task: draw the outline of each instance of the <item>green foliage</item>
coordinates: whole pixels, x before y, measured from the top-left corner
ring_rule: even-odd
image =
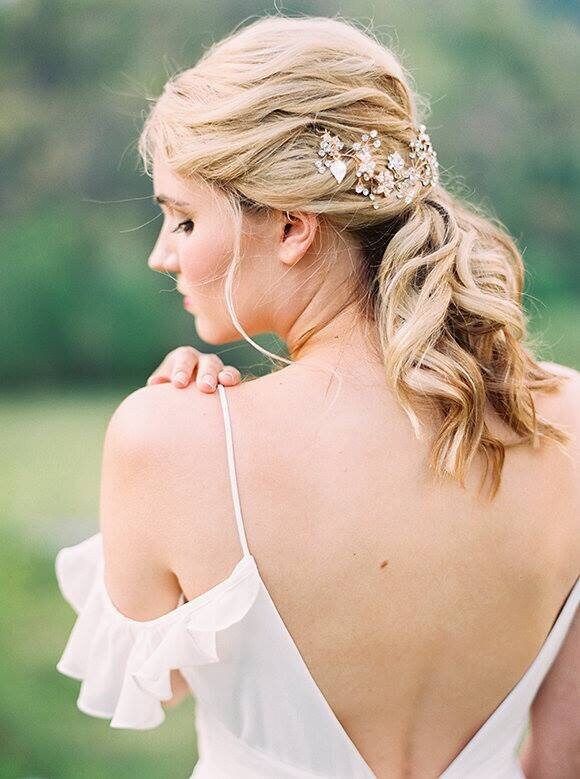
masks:
[[[151,183],[141,170],[135,147],[148,96],[158,95],[169,73],[193,64],[208,44],[229,32],[250,13],[275,12],[273,5],[226,6],[220,18],[211,3],[201,8],[187,0],[166,4],[98,0],[35,2],[24,0],[4,6],[0,12],[0,51],[1,85],[0,146],[4,160],[0,188],[0,252],[4,260],[0,288],[0,328],[5,336],[0,362],[5,387],[66,381],[134,383],[139,387],[167,351],[184,342],[214,352],[197,338],[191,316],[182,310],[171,278],[151,272],[146,263],[159,226],[159,210],[151,202]],[[578,29],[564,13],[549,18],[524,0],[456,3],[452,0],[436,3],[397,1],[375,10],[372,22],[380,38],[397,50],[421,94],[432,107],[427,123],[448,185],[458,193],[483,204],[499,217],[521,246],[528,268],[527,293],[555,311],[563,297],[574,300],[580,290],[580,273],[576,257],[580,236],[580,220],[574,218],[580,179],[580,165],[576,133],[580,120],[579,102],[574,100],[580,47]],[[227,360],[258,372],[268,369],[263,357],[243,343],[227,347]],[[305,3],[284,9],[284,13],[337,14],[332,4]],[[341,13],[364,26],[368,9],[366,3],[352,2]],[[556,355],[579,353],[568,330],[556,349]]]

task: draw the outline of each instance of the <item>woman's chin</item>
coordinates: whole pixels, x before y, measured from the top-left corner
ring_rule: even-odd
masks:
[[[202,316],[195,315],[195,327],[198,337],[207,344],[216,346],[228,343],[240,337],[237,331],[233,334],[230,328],[222,328],[213,321]]]

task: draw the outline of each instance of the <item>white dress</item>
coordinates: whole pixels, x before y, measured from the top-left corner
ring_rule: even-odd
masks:
[[[189,602],[182,594],[174,609],[156,619],[137,621],[122,615],[111,602],[104,584],[102,539],[99,533],[58,552],[55,562],[57,581],[63,595],[78,615],[57,666],[58,671],[82,682],[76,706],[86,714],[109,719],[112,728],[147,729],[158,727],[166,717],[161,701],[171,698],[170,669],[180,669],[196,699],[196,725],[199,759],[189,779],[374,779],[374,775],[340,723],[310,673],[267,590],[247,543],[240,506],[234,463],[231,426],[225,388],[218,384],[225,428],[230,481],[238,531],[243,555],[227,578]],[[439,779],[524,779],[516,754],[527,724],[530,704],[556,656],[570,626],[580,598],[580,577],[570,592],[540,650],[528,670],[443,773]]]

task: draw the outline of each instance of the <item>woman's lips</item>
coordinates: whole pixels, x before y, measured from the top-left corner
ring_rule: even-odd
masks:
[[[191,298],[184,296],[183,300],[183,304],[184,308],[190,308],[192,303]]]

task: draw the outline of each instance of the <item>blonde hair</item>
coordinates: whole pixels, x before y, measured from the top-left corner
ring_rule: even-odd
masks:
[[[537,415],[532,390],[555,391],[565,379],[541,367],[533,358],[522,301],[524,269],[520,252],[499,221],[460,201],[440,184],[428,188],[412,203],[381,197],[379,210],[354,190],[354,172],[349,173],[339,187],[332,176],[320,176],[314,165],[320,139],[315,130],[322,126],[352,144],[366,130],[377,128],[385,157],[395,149],[405,156],[414,127],[426,119],[418,117],[417,100],[409,85],[411,79],[394,53],[370,34],[339,18],[264,16],[210,46],[195,66],[170,77],[147,117],[138,143],[145,170],[157,152],[179,176],[200,178],[216,186],[232,216],[236,238],[233,259],[224,284],[229,315],[243,338],[271,359],[292,362],[257,345],[244,330],[235,313],[232,290],[238,268],[244,212],[276,210],[314,212],[333,230],[350,232],[360,241],[364,259],[353,275],[353,297],[362,318],[378,327],[387,379],[419,436],[419,408],[426,405],[440,420],[428,465],[440,477],[450,475],[463,485],[471,462],[481,449],[492,468],[492,498],[499,488],[507,444],[491,433],[484,414],[490,407],[521,439],[516,443],[538,447],[542,438],[564,444],[571,440],[567,432]],[[295,357],[323,323],[305,333],[290,357]]]

